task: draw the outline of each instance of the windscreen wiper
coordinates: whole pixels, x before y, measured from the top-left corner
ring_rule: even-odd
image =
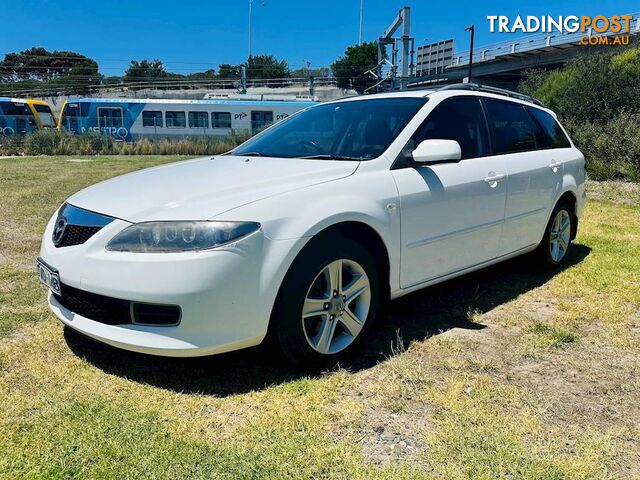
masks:
[[[354,157],[338,155],[324,154],[316,154],[318,155],[313,155],[298,157],[304,159],[320,159],[335,160],[356,161],[360,161],[363,159],[359,157]]]

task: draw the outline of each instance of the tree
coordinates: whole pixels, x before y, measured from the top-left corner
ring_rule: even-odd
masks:
[[[315,77],[315,78],[328,77],[331,75],[331,70],[326,67],[314,68],[308,69],[307,67],[303,67],[297,69],[290,72],[290,76],[293,78],[305,78],[309,76],[309,75]]]
[[[0,64],[0,80],[4,82],[13,82],[23,80],[35,80],[48,81],[68,75],[79,75],[81,70],[81,75],[99,78],[97,62],[79,53],[68,51],[48,51],[41,47],[35,47],[22,51],[5,54],[4,60]]]
[[[289,68],[288,63],[284,60],[279,61],[273,55],[258,55],[249,57],[247,68],[247,78],[256,79],[262,79],[285,78],[289,77]]]
[[[144,81],[151,81],[165,78],[169,75],[162,62],[157,59],[150,61],[146,59],[140,60],[142,61],[131,60],[129,67],[125,71],[124,79],[127,81],[139,82]]]
[[[231,78],[236,79],[240,77],[240,70],[241,66],[239,65],[224,64],[220,64],[218,70],[218,78],[227,79]]]
[[[213,69],[209,69],[202,72],[197,72],[186,75],[184,77],[190,80],[212,80],[216,78],[215,70]]]
[[[337,87],[345,89],[354,89],[359,93],[363,93],[365,89],[375,84],[376,80],[365,72],[376,67],[378,60],[378,48],[376,42],[366,42],[361,44],[348,47],[345,52],[344,56],[338,58],[331,66],[332,71],[337,80]]]

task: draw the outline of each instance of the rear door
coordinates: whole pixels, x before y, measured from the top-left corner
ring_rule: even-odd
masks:
[[[501,254],[508,254],[531,246],[539,242],[545,227],[550,210],[560,188],[562,177],[562,164],[554,160],[553,152],[545,148],[542,132],[538,124],[529,113],[523,104],[504,100],[485,98],[484,101],[495,153],[501,155],[505,160],[505,166],[508,177],[505,218],[502,237]]]
[[[408,167],[391,170],[399,191],[401,212],[401,238],[402,244],[400,285],[405,288],[468,268],[495,258],[499,252],[506,197],[506,169],[503,156],[492,156],[484,114],[479,98],[472,96],[458,96],[444,100],[436,106],[409,141],[402,154],[406,156],[424,139],[446,139],[459,141],[463,159],[458,163],[420,165],[408,163]]]

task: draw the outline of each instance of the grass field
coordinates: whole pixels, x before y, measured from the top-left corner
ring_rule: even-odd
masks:
[[[57,206],[70,194],[101,179],[170,160],[163,157],[94,157],[87,163],[68,158],[0,158],[0,478],[274,478],[358,478],[535,479],[640,478],[640,188],[616,183],[588,185],[590,195],[580,232],[564,270],[543,273],[522,258],[395,300],[368,349],[325,371],[293,371],[261,348],[205,359],[162,359],[124,352],[102,346],[65,329],[45,307],[45,293],[36,280],[33,266],[44,225]]]

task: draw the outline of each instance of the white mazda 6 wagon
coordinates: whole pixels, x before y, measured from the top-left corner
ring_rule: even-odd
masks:
[[[47,226],[37,264],[39,277],[49,288],[48,305],[66,326],[105,343],[133,351],[169,356],[194,356],[214,354],[261,344],[269,331],[291,361],[306,362],[333,357],[354,347],[372,327],[383,303],[418,289],[534,250],[541,261],[554,267],[565,259],[584,205],[585,160],[551,112],[535,100],[508,91],[468,84],[427,91],[412,91],[348,98],[311,107],[269,128],[226,154],[159,166],[107,180],[72,195],[54,214]]]

